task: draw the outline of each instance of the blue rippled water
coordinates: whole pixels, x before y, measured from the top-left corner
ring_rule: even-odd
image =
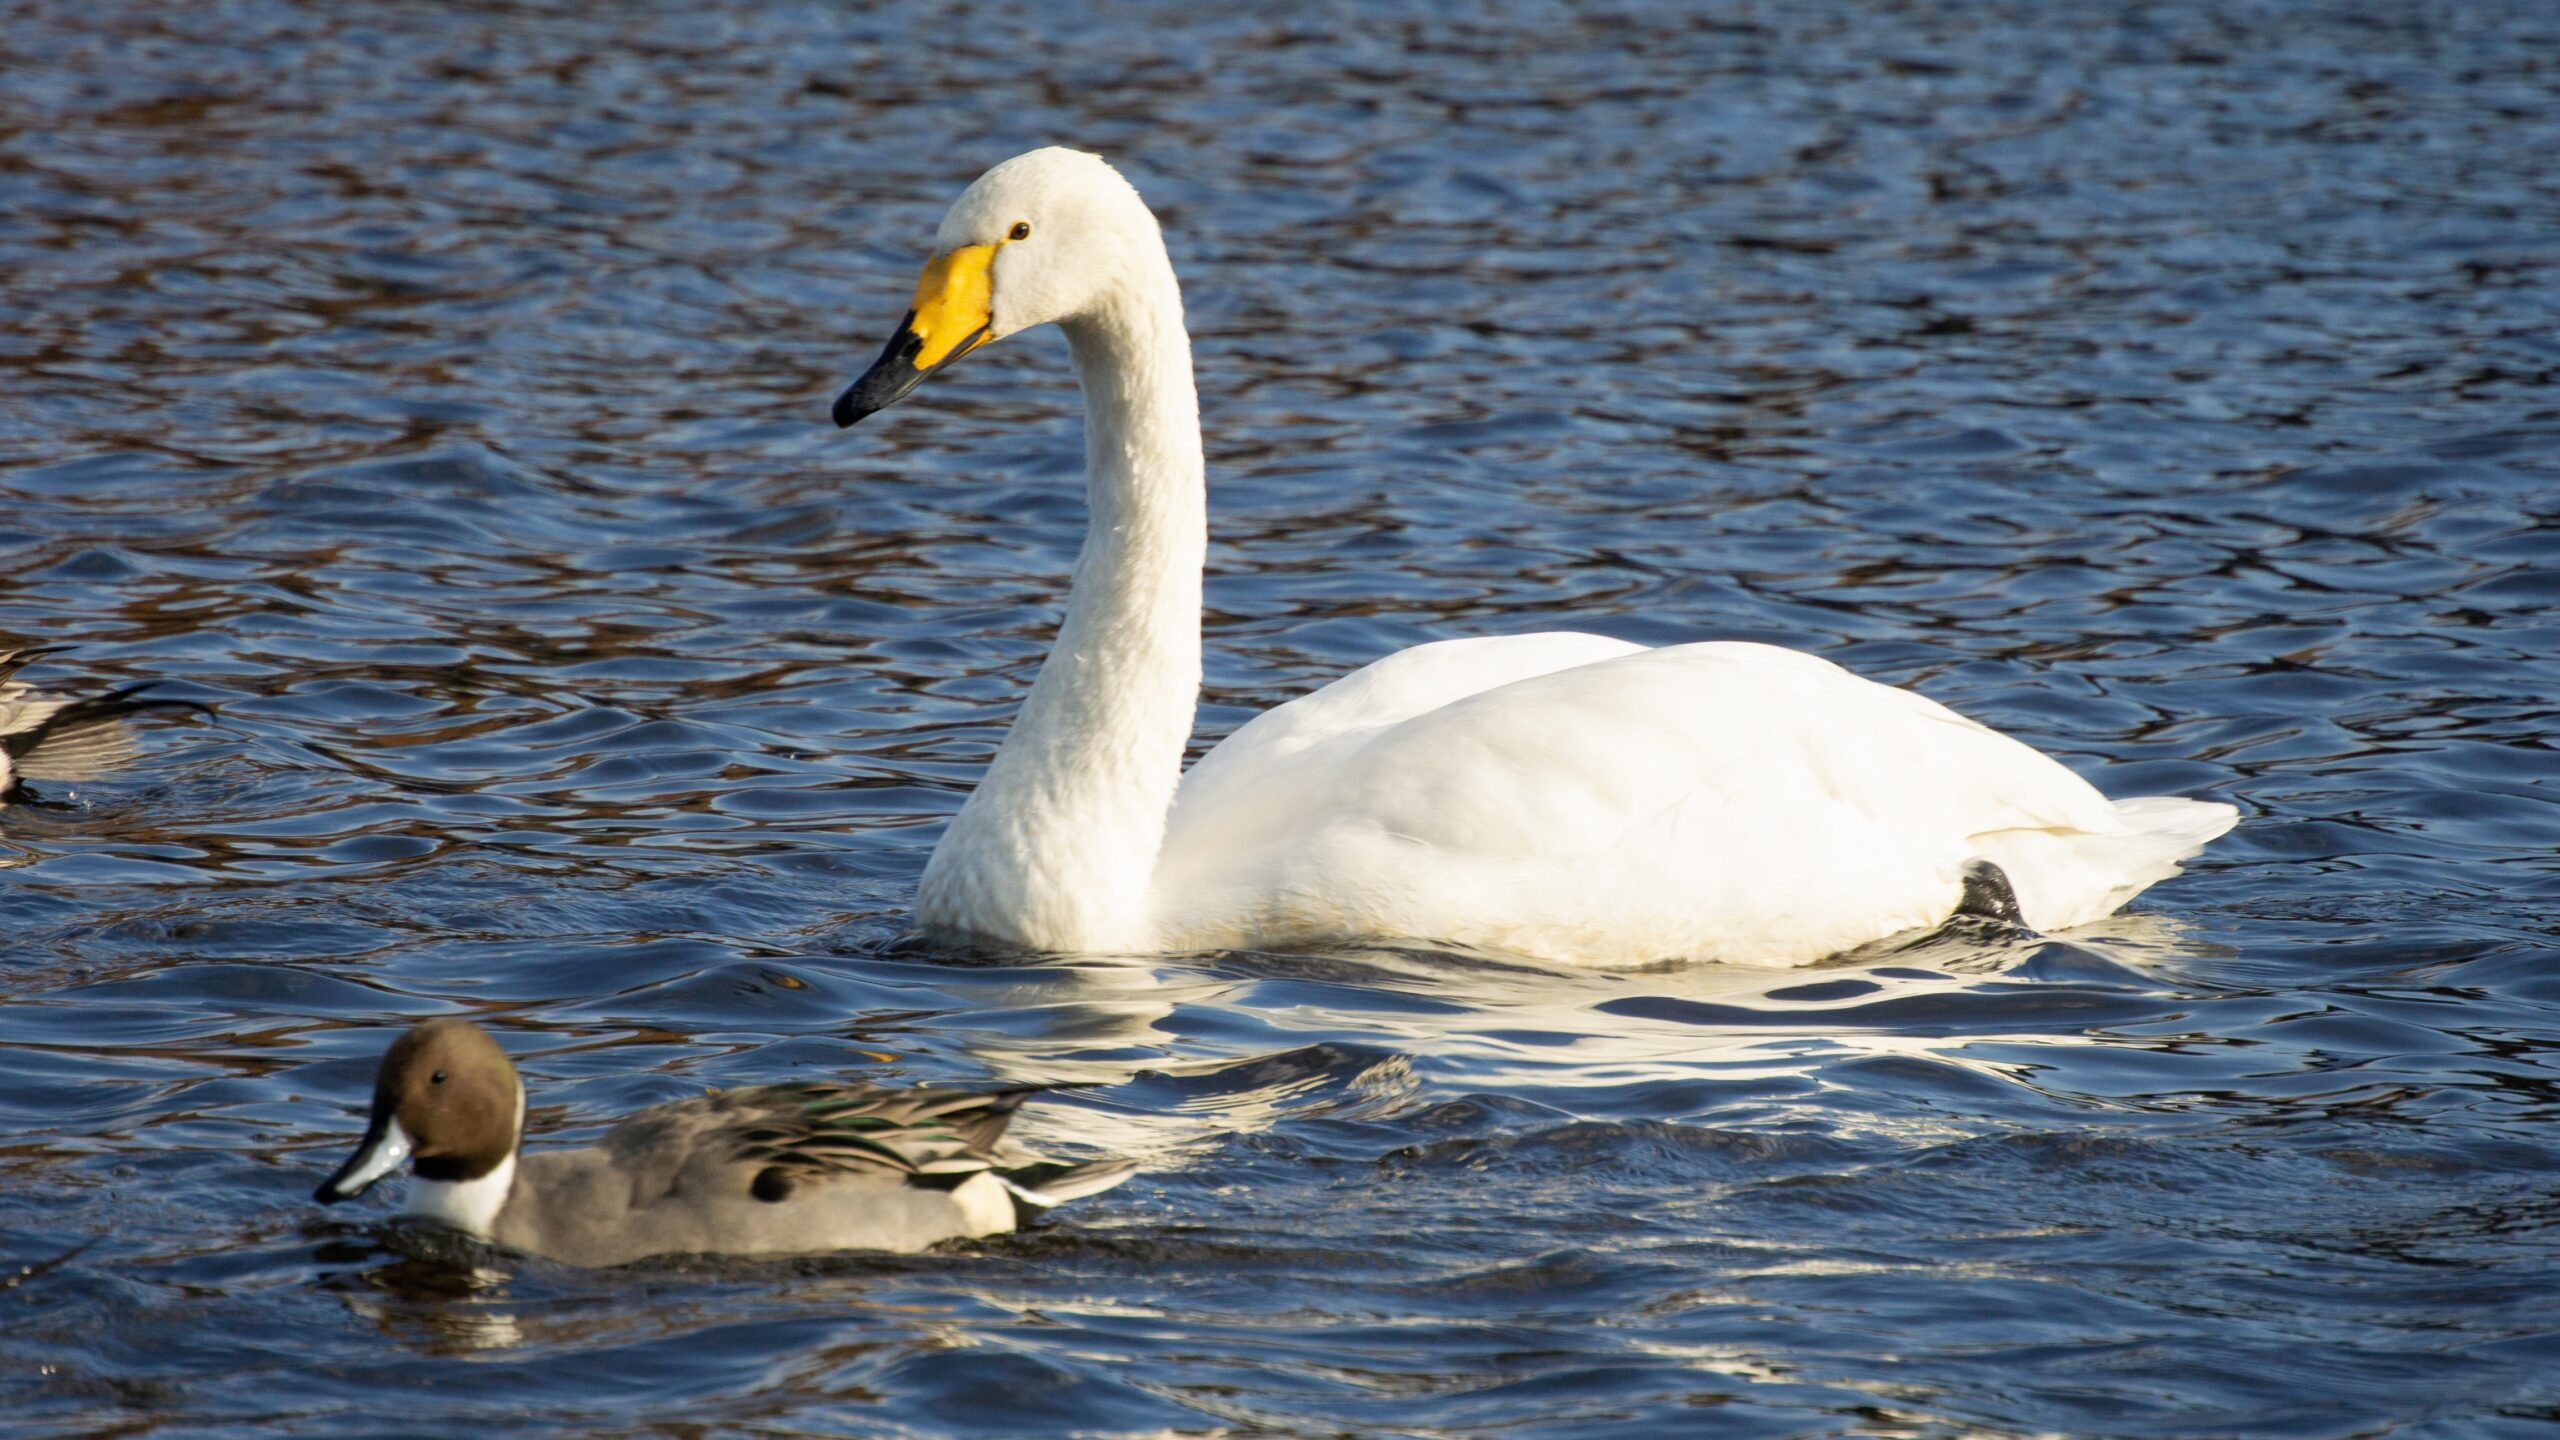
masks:
[[[69,691],[149,678],[215,712],[155,726],[138,767],[0,811],[0,1428],[27,1434],[1138,1436],[2526,1436],[2560,1422],[2560,390],[2560,16],[2541,4],[2178,3],[1184,7],[99,3],[0,16],[0,642],[69,645],[32,676]],[[2044,941],[1949,939],[1803,971],[1570,972],[1413,951],[969,964],[902,937],[917,873],[1043,655],[1082,524],[1073,386],[1053,337],[1010,342],[848,437],[824,413],[897,318],[941,206],[989,162],[1052,141],[1112,154],[1162,210],[1192,309],[1213,472],[1205,738],[1348,667],[1416,641],[1572,624],[1638,640],[1775,639],[1921,690],[2067,758],[2109,791],[2227,798],[2242,827],[2107,927]],[[643,1103],[791,1076],[1088,1082],[1024,1113],[1034,1140],[1145,1157],[1146,1174],[1029,1232],[928,1256],[574,1269],[445,1248],[306,1197],[358,1129],[372,1065],[396,1025],[436,1012],[479,1015],[523,1062],[539,1133],[576,1138]]]

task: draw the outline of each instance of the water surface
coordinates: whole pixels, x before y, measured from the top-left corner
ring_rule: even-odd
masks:
[[[1026,1436],[2526,1435],[2560,1420],[2560,809],[2560,328],[2560,21],[2537,4],[1791,5],[1314,9],[990,6],[101,4],[0,18],[0,640],[73,645],[40,676],[71,689],[153,676],[219,716],[155,730],[143,765],[0,813],[1,1406],[23,1433]],[[1570,624],[1642,641],[1772,639],[1917,688],[2065,758],[2110,791],[2227,798],[2243,826],[2106,928],[2044,941],[1976,936],[1781,974],[1688,966],[1584,975],[1419,951],[974,965],[900,938],[918,872],[1043,656],[1082,523],[1074,390],[1054,335],[1011,340],[848,436],[824,412],[896,321],[942,205],[985,164],[1057,140],[1114,155],[1164,214],[1197,337],[1213,482],[1204,735],[1401,645]],[[793,1076],[1088,1082],[1024,1115],[1032,1139],[1146,1156],[1147,1174],[1030,1232],[929,1256],[569,1270],[402,1235],[379,1202],[322,1213],[307,1192],[343,1153],[393,1027],[442,1012],[479,1015],[524,1064],[541,1132],[578,1138],[640,1104]]]

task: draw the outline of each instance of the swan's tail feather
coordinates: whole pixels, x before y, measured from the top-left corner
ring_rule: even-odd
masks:
[[[2006,830],[1973,836],[1976,855],[2001,867],[2011,879],[2028,925],[2048,933],[2086,924],[2109,915],[2151,885],[2177,873],[2179,864],[2236,824],[2240,813],[2230,804],[2149,795],[2113,802],[2113,810],[2121,828],[2107,834],[2078,830]]]
[[[2144,796],[2113,802],[2113,809],[2130,834],[2157,841],[2162,846],[2183,846],[2164,858],[2180,861],[2199,852],[2207,843],[2232,829],[2240,817],[2236,807],[2223,803],[2164,796]]]

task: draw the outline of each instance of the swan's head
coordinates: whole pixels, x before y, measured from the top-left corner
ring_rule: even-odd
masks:
[[[832,418],[845,427],[905,397],[926,377],[990,341],[1045,323],[1071,321],[1108,307],[1133,286],[1147,283],[1168,270],[1158,225],[1134,188],[1099,156],[1053,146],[1016,156],[987,171],[960,196],[942,221],[908,314],[871,368],[836,400]]]

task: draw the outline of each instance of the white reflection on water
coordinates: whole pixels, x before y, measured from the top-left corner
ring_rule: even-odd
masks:
[[[1223,1084],[1140,1111],[1100,1105],[1026,1107],[1015,1126],[1028,1139],[1172,1164],[1212,1149],[1224,1135],[1261,1131],[1306,1108],[1308,1097],[1348,1079],[1351,1093],[1326,1102],[1371,1108],[1417,1090],[1416,1067],[1485,1092],[1532,1092],[1569,1112],[1577,1089],[1599,1100],[1644,1083],[1809,1079],[1847,1057],[1907,1057],[1953,1066],[2006,1086],[2021,1079],[2015,1056],[1989,1061],[1968,1052],[1991,1041],[2054,1047],[2094,1044],[2049,978],[2020,991],[2012,972],[2053,952],[2039,936],[1944,934],[1906,939],[1819,968],[1782,970],[1686,963],[1635,970],[1548,970],[1507,960],[1394,947],[1314,956],[1232,955],[1183,964],[1158,957],[1079,957],[1036,963],[1037,985],[969,987],[1001,1019],[964,1030],[967,1054],[994,1079],[1108,1088],[1147,1075],[1204,1081],[1243,1069],[1229,1049],[1186,1042],[1175,1016],[1238,1013],[1261,1017],[1282,1031],[1375,1053],[1346,1077],[1317,1057],[1243,1089]],[[2060,984],[2130,998],[2161,993],[2144,968],[2168,960],[2203,964],[2219,946],[2199,945],[2175,918],[2134,913],[2062,938],[2071,975]],[[1945,1137],[1978,1131],[1979,1121],[1878,1108],[1827,1114],[1837,1133],[1921,1140],[1934,1123]],[[1977,1001],[1931,1022],[1902,1028],[1913,1001]]]

